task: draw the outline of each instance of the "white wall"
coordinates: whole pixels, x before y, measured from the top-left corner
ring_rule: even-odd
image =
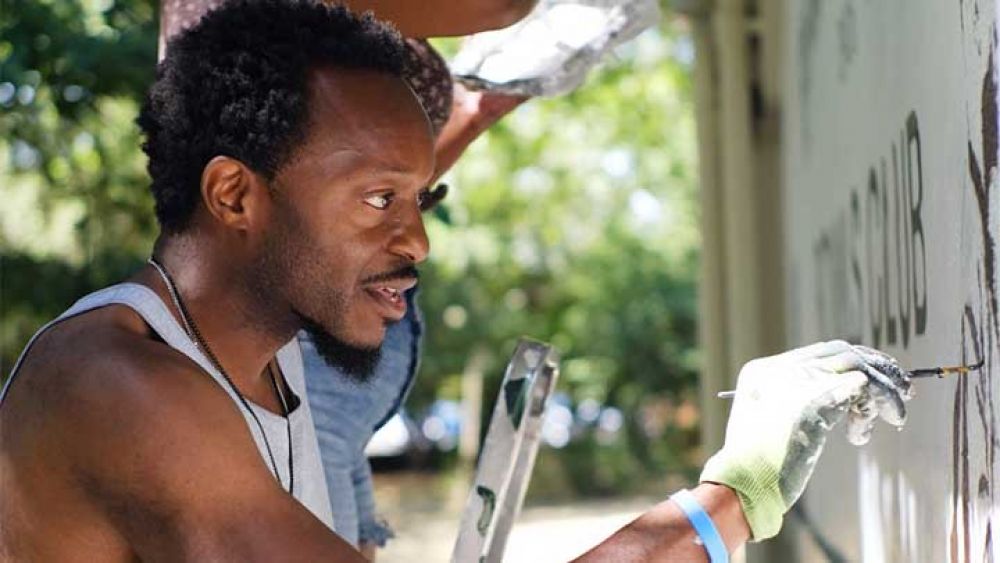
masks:
[[[996,182],[997,145],[995,66],[997,8],[992,0],[794,0],[787,2],[783,142],[787,331],[790,346],[839,336],[883,348],[912,368],[974,361],[981,352],[987,363],[982,373],[968,378],[918,381],[908,423],[902,433],[880,426],[866,448],[850,447],[841,435],[833,436],[800,508],[808,524],[795,533],[807,560],[823,560],[823,555],[854,561],[982,561],[987,550],[997,557],[1000,547],[991,538],[992,518],[998,517],[996,451],[1000,327],[997,306],[996,240],[1000,239],[1000,187]]]

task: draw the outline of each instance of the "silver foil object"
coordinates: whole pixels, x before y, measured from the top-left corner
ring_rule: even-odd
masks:
[[[523,20],[505,29],[477,34],[470,37],[451,63],[452,72],[456,79],[468,88],[518,95],[551,97],[567,93],[581,86],[589,71],[603,60],[618,46],[630,40],[659,21],[661,15],[657,0],[541,0],[535,9]]]

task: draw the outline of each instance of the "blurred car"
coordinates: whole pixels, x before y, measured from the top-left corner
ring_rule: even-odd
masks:
[[[364,451],[365,455],[374,462],[383,462],[394,465],[402,464],[407,465],[421,462],[430,446],[420,429],[414,421],[405,410],[401,410],[391,417],[371,438]]]
[[[457,401],[437,399],[430,407],[420,426],[426,439],[436,447],[439,451],[448,452],[456,449],[460,438],[462,425],[462,411],[461,406]]]
[[[426,465],[442,454],[447,454],[457,449],[462,430],[463,420],[461,404],[453,400],[439,399],[432,403],[418,422],[404,410],[391,417],[387,423],[375,433],[365,449],[365,454],[377,468],[419,467]],[[574,408],[572,400],[566,393],[559,392],[550,396],[541,430],[542,441],[549,447],[560,449],[586,434],[594,433],[599,443],[609,444],[619,440],[624,420],[623,413],[615,407],[604,405],[592,399],[586,399]]]

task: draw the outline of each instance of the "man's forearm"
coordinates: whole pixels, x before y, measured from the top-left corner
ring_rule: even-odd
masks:
[[[457,82],[454,86],[454,100],[451,116],[436,141],[435,149],[436,167],[431,184],[447,172],[474,140],[498,121],[529,98],[522,96],[517,96],[487,92],[471,92]]]
[[[637,518],[575,561],[579,563],[609,562],[634,563],[650,561],[709,561],[704,547],[695,541],[698,536],[680,507],[672,501],[665,500]],[[728,487],[711,483],[703,483],[691,491],[712,519],[729,551],[733,551],[749,539],[750,533],[737,495]]]

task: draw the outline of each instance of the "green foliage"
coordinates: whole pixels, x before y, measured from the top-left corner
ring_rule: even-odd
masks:
[[[156,230],[137,128],[132,124],[141,96],[154,74],[158,24],[156,3],[151,0],[75,1],[2,0],[0,7],[0,149],[4,154],[0,161],[0,331],[0,369],[5,375],[25,341],[37,327],[87,292],[118,280],[147,253]]]
[[[453,187],[444,209],[428,217],[433,255],[426,266],[421,299],[428,326],[423,368],[409,404],[417,411],[436,397],[458,398],[460,376],[474,350],[486,353],[486,405],[492,405],[505,361],[519,335],[555,342],[564,358],[561,388],[576,400],[590,399],[622,409],[626,424],[617,441],[588,434],[555,457],[544,452],[538,471],[562,476],[572,489],[591,492],[619,491],[641,475],[687,468],[697,436],[692,423],[679,424],[671,414],[651,422],[650,412],[673,412],[692,401],[697,371],[695,335],[695,283],[699,246],[695,168],[695,136],[684,21],[668,17],[661,27],[621,50],[619,59],[594,74],[584,87],[567,97],[529,102],[475,143],[446,179]],[[148,255],[156,231],[138,132],[133,122],[142,94],[154,75],[158,9],[152,0],[0,0],[0,267],[0,370],[5,374],[31,333],[82,294],[121,279]]]
[[[433,220],[428,224],[433,248],[421,297],[430,327],[421,376],[409,404],[418,407],[449,390],[457,400],[458,380],[473,349],[490,352],[484,405],[492,405],[506,360],[518,336],[527,335],[556,344],[563,355],[561,387],[576,400],[588,398],[620,408],[627,416],[621,441],[600,445],[589,436],[554,456],[542,456],[540,464],[557,463],[578,492],[618,491],[644,473],[691,468],[691,449],[698,437],[693,427],[649,430],[650,420],[639,414],[658,404],[679,405],[693,400],[697,371],[695,314],[698,235],[695,138],[689,69],[672,55],[685,47],[682,21],[669,18],[657,32],[646,34],[620,53],[620,60],[594,74],[583,88],[564,98],[530,101],[472,145],[449,176],[448,222]]]

